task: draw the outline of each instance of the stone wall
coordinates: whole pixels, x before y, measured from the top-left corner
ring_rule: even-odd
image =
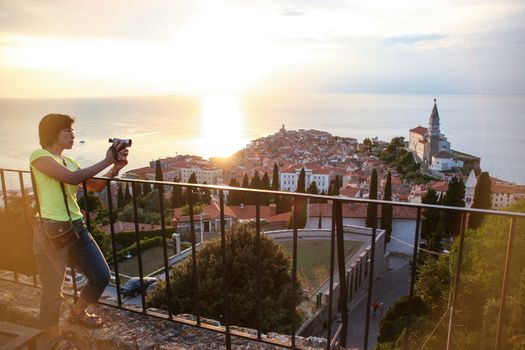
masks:
[[[103,350],[116,349],[130,350],[145,349],[225,349],[225,336],[219,333],[145,315],[138,313],[99,304],[91,307],[91,311],[97,313],[105,319],[104,328],[92,330],[75,325],[70,325],[67,321],[67,316],[72,304],[72,297],[66,297],[62,309],[60,326],[66,337],[73,340],[83,349]],[[38,328],[40,289],[11,282],[0,280],[0,320],[31,327]],[[232,336],[232,349],[281,349],[281,347]],[[296,337],[297,345],[309,349],[318,349],[326,347],[326,340],[314,337]],[[283,342],[290,342],[290,336],[273,333],[263,335],[263,338]],[[233,331],[254,335],[256,330],[236,327],[232,327]],[[43,339],[39,339],[38,349],[46,349]],[[192,315],[184,317],[191,320]]]

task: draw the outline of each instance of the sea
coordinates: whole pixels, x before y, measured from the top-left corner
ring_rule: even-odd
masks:
[[[88,166],[102,159],[109,144],[107,139],[115,137],[132,139],[128,169],[146,166],[154,159],[184,154],[200,155],[205,158],[229,156],[247,145],[251,140],[275,133],[282,127],[288,130],[311,129],[326,131],[336,136],[352,137],[361,141],[367,137],[388,141],[397,136],[408,138],[409,130],[419,125],[426,126],[436,97],[441,125],[441,131],[449,140],[453,149],[481,157],[481,168],[492,176],[525,185],[525,95],[439,95],[335,94],[291,94],[255,96],[213,95],[203,96],[156,96],[49,99],[0,99],[0,168],[28,169],[28,158],[31,152],[40,147],[38,141],[38,122],[47,113],[65,113],[75,116],[76,145],[65,153],[77,159],[81,166]]]

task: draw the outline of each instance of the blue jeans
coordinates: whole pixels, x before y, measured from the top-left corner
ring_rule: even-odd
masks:
[[[37,221],[33,243],[35,258],[39,271],[42,288],[40,311],[40,320],[43,327],[58,326],[60,310],[63,300],[62,287],[65,275],[66,265],[70,260],[88,277],[88,283],[80,293],[80,297],[88,303],[96,303],[110,280],[110,270],[101,251],[81,218],[80,219],[73,222],[74,227],[81,239],[57,250],[42,231],[42,227]]]

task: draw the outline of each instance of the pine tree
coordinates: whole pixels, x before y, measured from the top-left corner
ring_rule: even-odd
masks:
[[[377,225],[377,204],[369,203],[367,207],[366,227],[373,227]],[[378,178],[377,171],[378,170],[374,169],[371,177],[370,186],[369,199],[377,199],[377,194]]]
[[[381,212],[381,229],[386,231],[385,243],[389,243],[392,231],[393,208],[391,204],[382,205]],[[383,200],[388,201],[392,201],[392,185],[391,174],[389,170],[387,177],[387,180],[385,186]]]
[[[311,194],[315,194],[315,195],[319,194],[318,188],[316,184],[316,181],[312,181],[309,186],[307,190],[307,193]]]
[[[492,205],[491,194],[491,182],[490,177],[488,172],[482,172],[479,177],[475,188],[474,197],[473,201],[472,208],[481,209],[491,209]],[[469,220],[469,228],[476,229],[482,225],[485,215],[478,213],[471,213]]]
[[[340,176],[338,175],[336,175],[333,183],[332,194],[332,195],[337,196],[339,196],[340,192],[340,188],[342,187],[342,180]]]
[[[306,184],[305,171],[303,166],[299,175],[298,180],[296,192],[299,193],[306,193]]]

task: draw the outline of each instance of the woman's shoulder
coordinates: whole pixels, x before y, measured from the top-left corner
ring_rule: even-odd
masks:
[[[44,149],[38,149],[34,151],[33,151],[30,156],[30,162],[32,162],[37,159],[43,157],[53,157],[53,155],[48,151]]]

